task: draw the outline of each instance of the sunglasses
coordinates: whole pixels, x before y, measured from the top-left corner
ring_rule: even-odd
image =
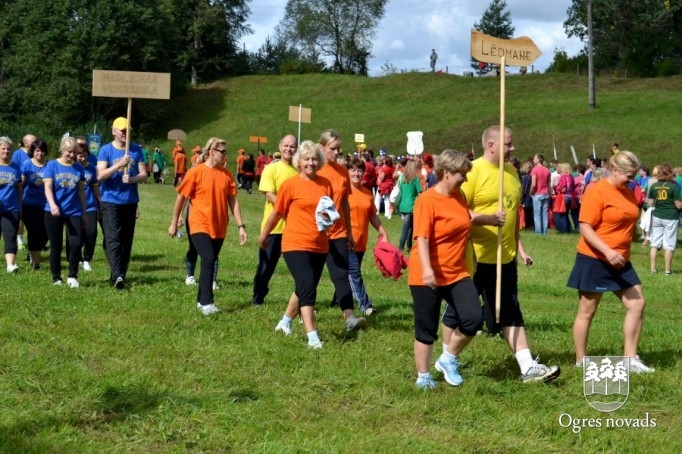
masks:
[[[224,155],[226,154],[226,149],[222,148],[224,149],[213,149],[216,151]]]

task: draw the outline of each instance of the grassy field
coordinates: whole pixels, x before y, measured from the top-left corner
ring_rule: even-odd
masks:
[[[500,104],[500,83],[498,78],[468,78],[434,73],[408,73],[376,78],[329,74],[272,77],[264,76],[242,77],[205,85],[172,102],[173,119],[159,135],[163,140],[153,141],[168,152],[171,144],[164,138],[167,130],[181,128],[189,134],[187,145],[203,144],[213,135],[226,138],[230,149],[244,148],[255,153],[257,144],[248,142],[251,135],[268,137],[267,150],[275,150],[279,139],[286,133],[297,133],[297,123],[288,121],[288,106],[301,104],[312,110],[312,124],[302,124],[301,139],[317,139],[321,131],[331,127],[337,129],[346,140],[345,151],[354,151],[353,137],[357,133],[363,133],[369,147],[376,151],[383,147],[395,155],[405,154],[406,131],[423,130],[426,150],[438,153],[447,147],[469,152],[473,144],[477,156],[480,150],[480,136],[488,125],[499,124]],[[648,167],[667,161],[680,166],[679,145],[682,141],[682,130],[678,127],[680,106],[682,102],[682,77],[647,79],[597,78],[597,109],[588,110],[587,78],[568,74],[544,74],[506,77],[506,124],[515,130],[516,155],[522,160],[539,151],[552,158],[554,134],[559,161],[573,162],[570,146],[574,146],[582,163],[595,145],[597,156],[606,156],[610,145],[617,141],[623,149],[634,151]]]
[[[682,371],[680,347],[682,267],[679,257],[673,266],[677,276],[648,275],[647,250],[633,245],[633,261],[642,278],[648,307],[639,354],[658,371],[651,375],[631,377],[629,398],[624,407],[610,414],[593,411],[583,396],[582,372],[574,367],[571,331],[578,295],[564,286],[573,261],[577,236],[523,237],[536,264],[520,270],[520,295],[534,354],[562,368],[562,376],[551,384],[520,384],[516,362],[501,339],[478,336],[461,357],[465,382],[461,388],[449,387],[433,369],[439,387],[431,393],[415,389],[411,300],[404,276],[396,282],[381,277],[368,256],[365,260],[365,279],[379,313],[371,318],[368,331],[344,337],[340,312],[327,306],[333,291],[325,271],[319,293],[319,332],[325,344],[321,351],[308,351],[302,326],[289,339],[273,332],[293,285],[285,266],[281,262],[264,307],[251,307],[251,283],[257,260],[257,237],[264,198],[240,193],[250,241],[240,248],[233,224],[223,249],[216,302],[223,312],[207,319],[195,309],[196,288],[185,286],[183,259],[188,240],[169,239],[166,234],[174,193],[170,187],[150,184],[141,186],[141,208],[129,277],[130,289],[119,293],[110,288],[104,254],[97,249],[93,272],[80,274],[81,289],[53,288],[48,269],[30,273],[24,260],[19,275],[0,274],[0,453],[183,452],[442,452],[446,447],[456,452],[679,452],[682,448],[682,395],[679,384]],[[623,307],[612,295],[605,298],[591,330],[589,355],[622,355]],[[401,220],[394,218],[386,223],[394,241],[398,239]],[[575,433],[571,421],[578,419],[582,429]]]

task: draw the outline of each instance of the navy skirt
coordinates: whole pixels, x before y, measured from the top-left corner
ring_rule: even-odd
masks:
[[[567,287],[586,292],[599,293],[622,290],[641,284],[640,280],[630,261],[627,262],[624,267],[618,269],[611,266],[607,263],[598,259],[578,253],[572,270],[567,283]]]

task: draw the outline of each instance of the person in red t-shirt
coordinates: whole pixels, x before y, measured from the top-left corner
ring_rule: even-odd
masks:
[[[187,157],[183,148],[177,151],[174,157],[175,170],[175,174],[173,182],[174,188],[177,184],[181,183],[185,175],[187,166]]]
[[[255,179],[257,184],[260,185],[260,181],[263,170],[265,166],[268,162],[268,158],[265,154],[265,150],[261,149],[260,148],[258,156],[255,161],[256,165],[256,177]]]
[[[610,174],[592,185],[583,195],[579,217],[581,238],[578,243],[575,263],[568,280],[567,287],[578,289],[579,305],[573,328],[573,335],[577,366],[584,366],[583,362],[586,355],[589,330],[604,292],[612,291],[621,301],[627,310],[623,326],[624,356],[629,357],[629,371],[636,373],[652,373],[654,369],[644,364],[637,354],[639,340],[642,329],[645,303],[640,280],[630,260],[631,243],[639,216],[639,209],[633,192],[627,185],[634,177],[640,165],[636,155],[627,151],[621,151],[610,158]]]

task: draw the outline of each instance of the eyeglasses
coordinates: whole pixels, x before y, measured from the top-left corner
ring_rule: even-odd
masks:
[[[226,154],[226,149],[222,148],[224,149],[214,149],[214,151],[216,151],[224,155]]]

